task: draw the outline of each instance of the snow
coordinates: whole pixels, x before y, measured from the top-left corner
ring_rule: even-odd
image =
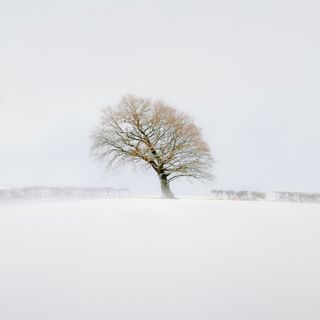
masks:
[[[143,199],[102,199],[56,202],[0,203],[0,319],[9,320],[130,320],[232,320],[320,319],[320,259],[319,254],[320,232],[320,205],[267,202],[246,202],[181,199],[177,200]]]

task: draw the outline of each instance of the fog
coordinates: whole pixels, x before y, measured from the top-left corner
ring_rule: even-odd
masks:
[[[0,186],[43,185],[101,186],[128,187],[136,194],[159,193],[158,181],[150,171],[133,172],[130,168],[105,174],[102,167],[89,158],[89,134],[98,121],[101,108],[117,103],[122,95],[129,93],[144,97],[161,98],[191,115],[202,129],[215,157],[215,181],[204,185],[175,182],[172,190],[182,193],[205,193],[212,188],[278,190],[317,192],[320,188],[319,107],[320,43],[319,39],[320,23],[318,2],[314,1],[177,1],[78,1],[70,0],[47,2],[38,0],[14,1],[2,0],[0,4],[0,178]]]

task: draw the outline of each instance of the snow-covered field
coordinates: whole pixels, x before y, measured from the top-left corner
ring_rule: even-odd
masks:
[[[201,200],[108,199],[48,203],[40,202],[0,204],[0,319],[7,320],[197,320],[320,320],[320,205],[264,202],[232,202]]]

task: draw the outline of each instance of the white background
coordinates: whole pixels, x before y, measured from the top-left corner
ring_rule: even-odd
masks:
[[[109,104],[114,104],[126,93],[155,98],[161,98],[193,116],[211,147],[216,160],[216,181],[203,186],[175,183],[174,191],[189,193],[206,192],[211,188],[311,191],[319,191],[320,135],[319,117],[320,33],[319,1],[286,1],[282,0],[260,1],[101,1],[97,0],[87,1],[72,0],[42,1],[38,0],[18,1],[1,0],[0,5],[0,186],[39,185],[102,185],[131,188],[136,193],[158,193],[158,180],[150,173],[115,172],[103,178],[102,169],[89,158],[89,134],[99,118],[99,110]]]

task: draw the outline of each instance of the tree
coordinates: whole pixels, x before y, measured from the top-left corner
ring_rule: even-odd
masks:
[[[173,107],[168,105],[162,101],[152,101],[148,99],[140,98],[130,95],[123,97],[119,104],[114,107],[110,107],[102,111],[102,115],[100,123],[94,130],[91,137],[92,145],[91,150],[95,158],[101,160],[106,167],[120,166],[129,163],[140,166],[146,166],[153,169],[159,178],[163,198],[175,198],[170,188],[170,182],[182,177],[193,178],[201,180],[207,180],[212,178],[211,171],[213,161],[208,144],[203,140],[200,129],[194,124],[192,119],[186,114],[178,111]]]

